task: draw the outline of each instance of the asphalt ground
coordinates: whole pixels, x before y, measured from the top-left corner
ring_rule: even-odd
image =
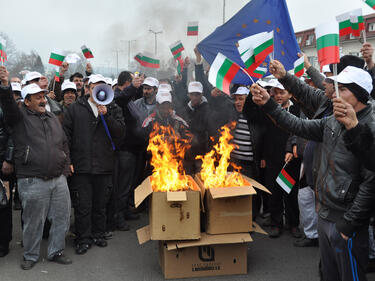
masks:
[[[164,280],[158,261],[158,241],[150,241],[142,245],[138,244],[136,229],[140,228],[148,223],[147,213],[141,213],[141,219],[134,221],[130,221],[131,230],[126,232],[116,231],[112,239],[108,241],[108,247],[102,248],[94,246],[84,255],[75,255],[73,247],[73,239],[68,236],[65,254],[73,260],[73,265],[61,265],[45,260],[47,241],[43,240],[40,260],[30,271],[25,271],[20,268],[20,264],[22,257],[22,249],[20,243],[22,236],[20,224],[20,211],[14,211],[14,222],[13,239],[10,246],[10,253],[4,258],[0,258],[0,281],[81,281],[154,280]],[[237,280],[278,281],[283,280],[294,281],[319,281],[318,266],[319,257],[318,248],[297,248],[293,246],[294,239],[288,231],[284,231],[280,238],[273,239],[261,234],[251,234],[254,241],[248,244],[248,275],[240,275],[194,278],[183,280]],[[375,274],[368,274],[368,281],[375,281]]]

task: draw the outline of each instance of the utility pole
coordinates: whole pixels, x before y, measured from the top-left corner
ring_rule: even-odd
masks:
[[[128,44],[128,48],[127,46],[128,52],[128,70],[130,66],[131,47],[131,43],[134,42],[138,41],[136,40],[121,40],[119,41],[125,43],[127,42]]]
[[[226,0],[223,0],[223,25],[225,22],[225,12]]]
[[[117,49],[112,51],[116,53],[116,67],[117,71],[116,75],[120,74],[119,73],[119,65],[118,58],[120,50]]]
[[[149,32],[153,33],[155,37],[155,55],[157,55],[157,35],[162,33],[164,32],[160,31],[157,32],[151,29],[149,29]]]

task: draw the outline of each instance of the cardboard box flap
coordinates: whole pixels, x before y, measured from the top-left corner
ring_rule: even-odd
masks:
[[[167,192],[167,201],[187,201],[187,195],[185,191],[177,191],[173,192]]]
[[[214,235],[210,235],[205,233],[201,233],[201,239],[194,241],[173,241],[167,242],[167,250],[175,250],[179,248],[185,248],[197,246],[201,246],[221,244],[231,244],[242,243],[253,242],[252,238],[249,233],[222,234]]]
[[[268,193],[271,194],[271,192],[264,186],[255,180],[246,176],[243,176],[248,182],[252,184],[252,186],[263,191]]]
[[[153,192],[150,180],[150,177],[148,177],[135,189],[134,194],[135,206],[136,208]]]
[[[261,234],[268,235],[268,233],[264,230],[255,222],[252,223],[253,228],[253,232],[259,233]]]
[[[256,194],[256,191],[250,186],[244,186],[242,187],[232,187],[216,188],[212,188],[209,190],[211,195],[213,199],[224,198],[242,196],[244,196]]]
[[[140,245],[145,243],[151,240],[150,226],[148,225],[144,227],[139,229],[136,231],[137,235],[138,241]]]
[[[198,186],[200,190],[201,194],[201,209],[204,214],[205,212],[204,202],[205,191],[206,191],[204,186],[199,175],[200,174],[195,174],[194,179]]]

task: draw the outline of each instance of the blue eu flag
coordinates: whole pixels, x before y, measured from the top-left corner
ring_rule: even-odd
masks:
[[[236,43],[242,39],[257,33],[274,30],[274,59],[278,60],[284,65],[287,70],[293,69],[293,63],[298,58],[297,54],[300,50],[295,37],[286,2],[285,0],[252,0],[227,22],[223,25],[219,27],[211,34],[198,44],[198,50],[211,65],[219,51],[220,52],[236,63],[245,68],[244,64],[237,49]],[[232,83],[243,84],[251,84],[251,80],[241,71],[239,71]],[[269,58],[259,66],[268,68]],[[266,75],[271,75],[268,71]]]

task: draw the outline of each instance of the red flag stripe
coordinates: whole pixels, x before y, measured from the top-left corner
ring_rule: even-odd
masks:
[[[281,172],[284,177],[293,185],[294,185],[296,181],[284,170],[286,169],[282,169]]]
[[[228,93],[230,93],[229,87],[231,82],[232,81],[239,70],[239,66],[235,64],[232,64],[224,78],[223,83],[223,92]]]

